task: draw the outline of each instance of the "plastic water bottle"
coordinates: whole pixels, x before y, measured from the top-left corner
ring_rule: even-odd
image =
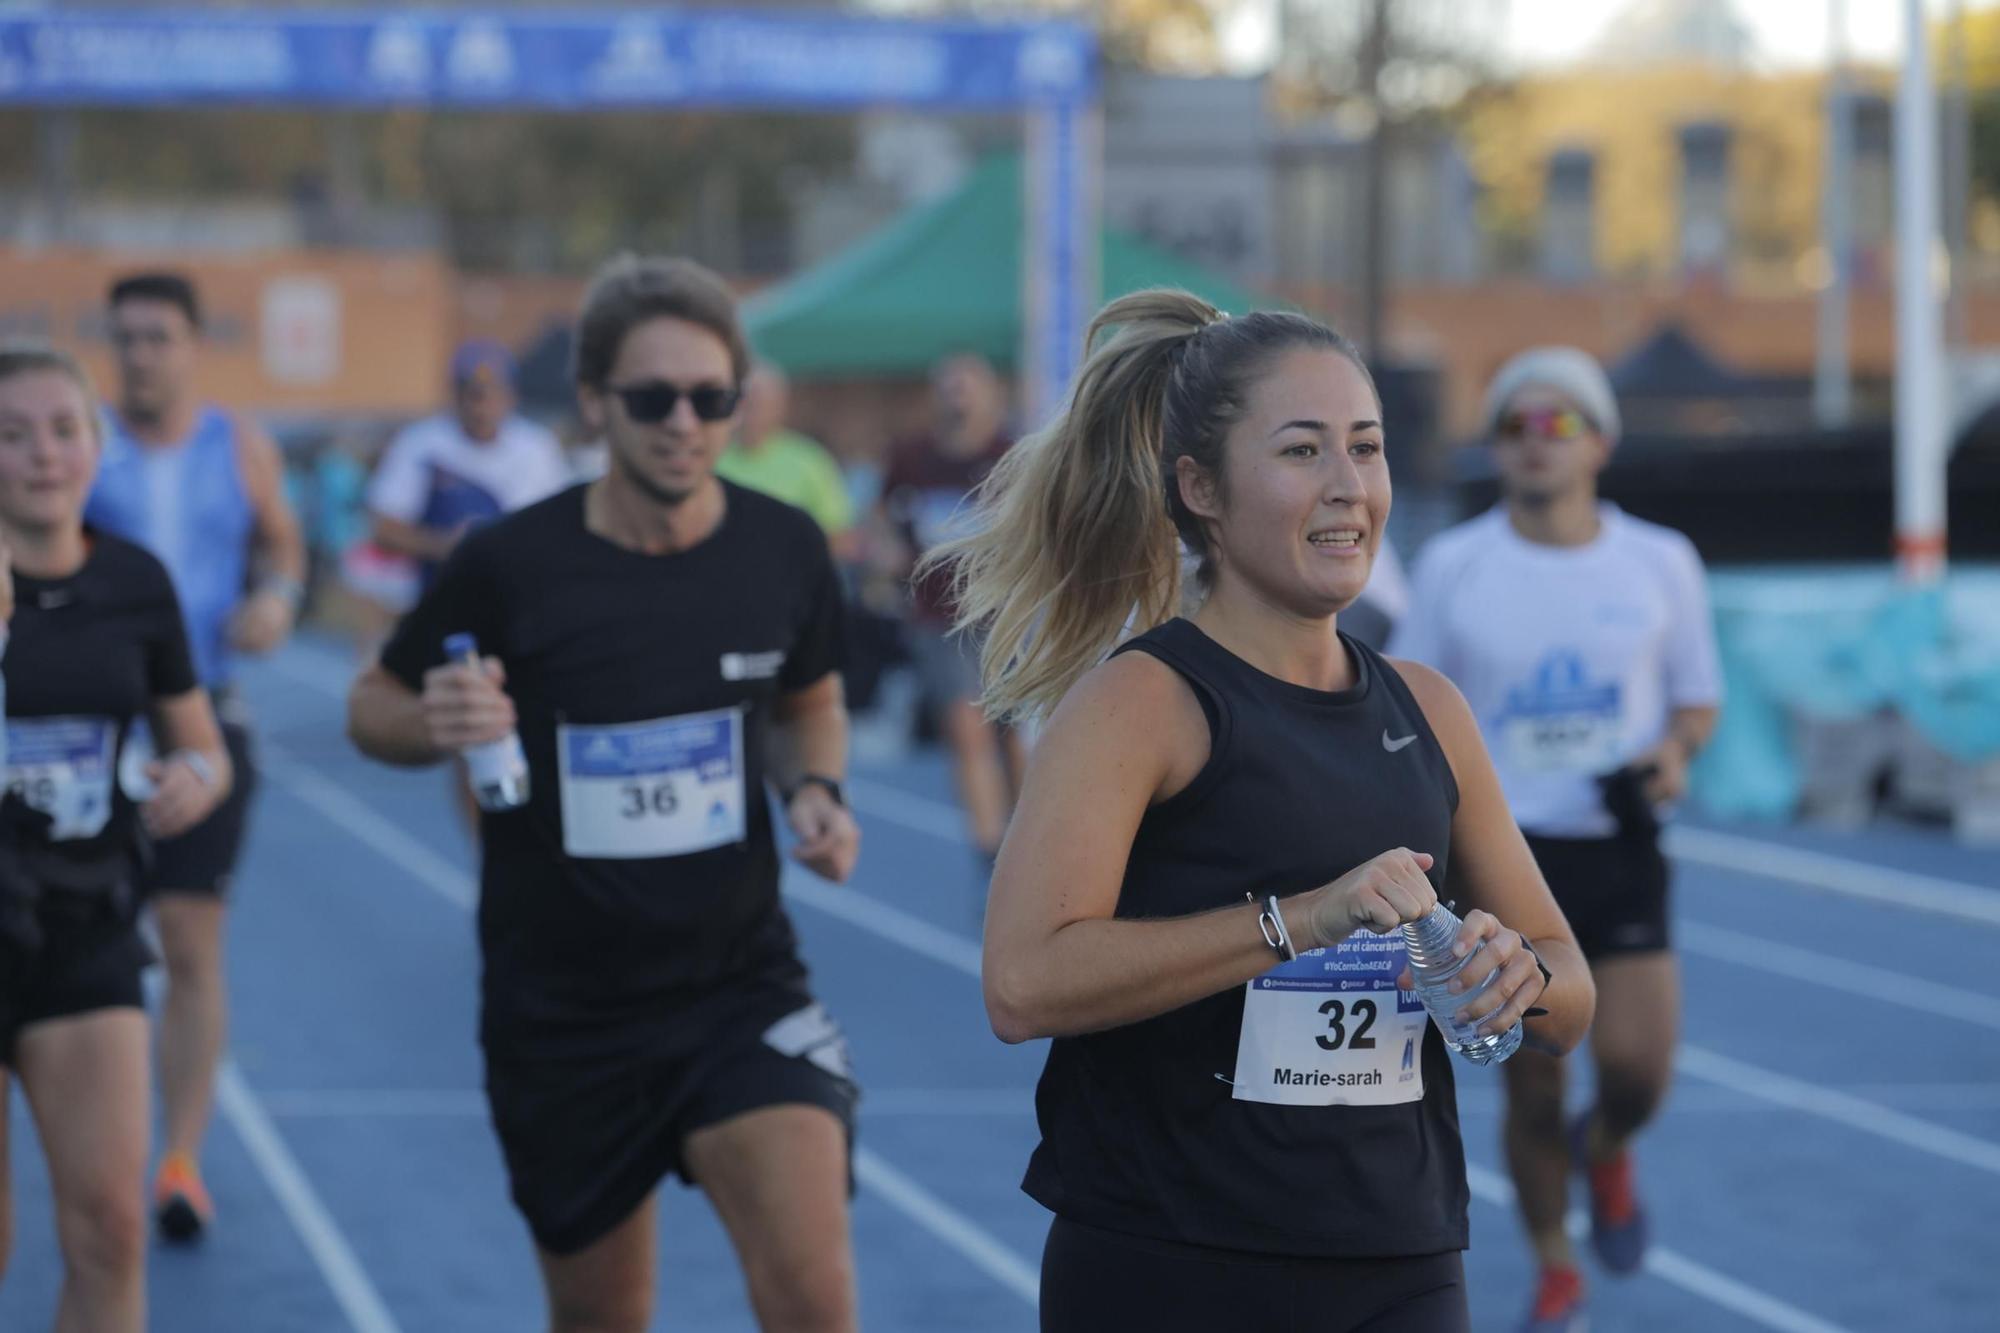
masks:
[[[518,808],[527,802],[529,794],[529,770],[518,734],[511,732],[499,740],[469,747],[462,751],[477,802],[484,811],[503,811]],[[475,636],[468,633],[456,633],[444,639],[444,650],[448,659],[476,670],[483,670]]]
[[[1401,926],[1418,996],[1453,1050],[1472,1063],[1483,1065],[1504,1061],[1518,1049],[1524,1036],[1520,1019],[1506,1033],[1482,1035],[1477,1024],[1458,1021],[1457,1012],[1494,983],[1500,973],[1494,971],[1479,988],[1454,995],[1446,986],[1486,945],[1484,940],[1465,958],[1454,957],[1452,947],[1460,935],[1462,920],[1446,905],[1439,902],[1423,920]]]

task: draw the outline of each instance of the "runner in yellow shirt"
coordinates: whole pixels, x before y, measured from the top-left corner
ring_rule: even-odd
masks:
[[[853,505],[837,460],[816,441],[785,426],[789,402],[789,385],[781,370],[766,364],[753,369],[744,386],[736,434],[716,465],[716,475],[807,511],[824,529],[836,559],[844,562],[853,556]]]

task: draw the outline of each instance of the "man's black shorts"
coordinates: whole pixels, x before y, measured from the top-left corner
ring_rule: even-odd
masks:
[[[1631,837],[1607,838],[1560,838],[1526,834],[1528,845],[1575,935],[1586,959],[1663,951],[1670,948],[1669,913],[1670,867],[1656,839]]]
[[[538,1245],[553,1254],[574,1254],[623,1223],[670,1171],[693,1185],[682,1147],[693,1132],[755,1109],[786,1104],[821,1106],[841,1120],[851,1145],[858,1092],[849,1074],[845,1041],[836,1025],[796,978],[794,967],[772,977],[741,983],[659,1014],[613,1052],[594,1042],[592,1052],[567,1059],[538,1050],[530,1057],[508,1049],[505,1032],[486,1031],[486,1082],[490,1111],[508,1168],[514,1201],[525,1217]]]
[[[29,950],[12,939],[0,939],[0,1065],[13,1066],[17,1040],[23,1029],[40,1023],[111,1008],[144,1008],[141,973],[153,961],[151,952],[128,915],[85,902],[72,906],[44,902],[36,914],[41,939]]]
[[[234,783],[225,800],[201,823],[180,836],[156,843],[143,886],[147,895],[178,894],[226,898],[247,832],[249,810],[258,784],[251,735],[245,720],[231,719],[228,695],[216,700],[222,733],[234,772]]]

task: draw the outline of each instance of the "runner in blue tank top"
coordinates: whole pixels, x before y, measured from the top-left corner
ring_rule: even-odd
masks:
[[[992,714],[1050,714],[996,867],[988,909],[982,978],[992,1027],[1007,1042],[1054,1037],[1036,1099],[1041,1135],[1024,1187],[1056,1214],[1042,1262],[1041,1327],[1061,1333],[1121,1329],[1453,1333],[1470,1327],[1462,1265],[1468,1192],[1446,1048],[1398,986],[1404,956],[1394,928],[1431,910],[1449,858],[1469,959],[1455,988],[1498,977],[1461,1012],[1494,1033],[1525,1017],[1528,1042],[1566,1052],[1589,1025],[1594,993],[1577,947],[1511,818],[1467,704],[1435,670],[1381,658],[1335,626],[1366,584],[1391,503],[1380,398],[1352,346],[1307,317],[1263,312],[1230,319],[1188,293],[1156,290],[1118,299],[1100,313],[1066,415],[1004,458],[980,493],[975,534],[942,550],[956,570],[961,625],[989,627],[983,664]],[[1200,559],[1201,607],[1181,620],[1179,540]],[[1314,981],[1332,969],[1345,978],[1336,995]],[[1105,662],[1128,622],[1141,634]]]
[[[107,413],[104,457],[86,514],[93,526],[139,544],[165,564],[180,597],[199,681],[212,695],[237,776],[230,798],[196,829],[159,844],[145,887],[154,904],[169,979],[160,1029],[160,1065],[167,1134],[154,1192],[159,1224],[169,1239],[198,1237],[213,1212],[197,1167],[227,1028],[221,945],[226,893],[240,850],[255,784],[247,713],[233,691],[233,654],[270,652],[289,636],[303,590],[305,551],[299,527],[284,494],[282,462],[273,441],[252,423],[200,400],[195,384],[202,315],[193,284],[175,273],[145,273],[122,278],[110,291],[111,336],[119,373],[117,410]]]

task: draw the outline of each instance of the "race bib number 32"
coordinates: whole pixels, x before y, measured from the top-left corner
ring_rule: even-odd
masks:
[[[612,859],[646,859],[687,855],[742,841],[746,834],[746,801],[743,756],[743,715],[739,709],[609,726],[560,726],[557,735],[564,848],[571,856]]]
[[[1381,936],[1360,932],[1332,949],[1311,950],[1248,982],[1233,1085],[1234,1099],[1292,1105],[1387,1105],[1418,1101],[1423,1095],[1421,1048],[1428,1018],[1416,993],[1399,990],[1395,981],[1406,965],[1406,950],[1400,934]]]

